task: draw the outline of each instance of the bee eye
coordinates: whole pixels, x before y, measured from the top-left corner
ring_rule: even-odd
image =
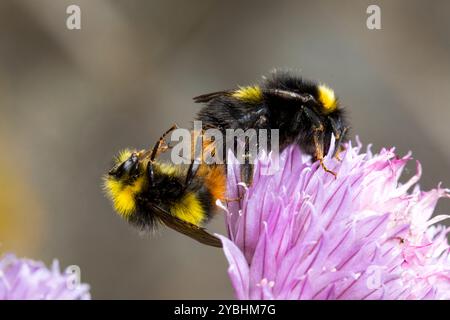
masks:
[[[109,175],[115,176],[115,177],[119,178],[126,174],[129,175],[133,175],[135,174],[137,170],[139,165],[138,161],[138,157],[136,153],[133,153],[128,159],[121,164],[119,166],[115,167],[109,171]]]
[[[129,173],[131,170],[134,164],[131,159],[127,159],[123,164],[123,171],[127,173]]]
[[[130,158],[125,161],[124,166],[124,171],[130,175],[134,175],[136,172],[138,168],[139,164],[138,157],[136,153],[133,153],[130,157]]]

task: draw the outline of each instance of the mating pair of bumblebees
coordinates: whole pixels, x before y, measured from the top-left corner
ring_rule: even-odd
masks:
[[[216,201],[234,201],[226,199],[226,165],[211,165],[194,161],[187,167],[168,164],[158,160],[158,155],[169,148],[164,138],[177,127],[174,126],[164,133],[152,149],[139,151],[135,150],[124,150],[116,157],[114,166],[105,178],[105,189],[117,213],[132,224],[142,229],[151,229],[159,224],[163,224],[204,244],[221,248],[221,241],[202,227],[212,216],[217,208]],[[280,151],[291,144],[297,144],[303,152],[311,155],[314,161],[318,161],[324,170],[336,177],[336,173],[325,167],[323,160],[329,148],[333,133],[336,140],[334,156],[338,157],[337,153],[348,137],[348,125],[344,112],[332,89],[324,85],[306,80],[287,72],[279,72],[275,71],[259,85],[240,87],[236,89],[211,93],[194,98],[195,102],[205,104],[196,117],[202,122],[203,128],[217,128],[224,133],[228,129],[269,129],[278,129]]]

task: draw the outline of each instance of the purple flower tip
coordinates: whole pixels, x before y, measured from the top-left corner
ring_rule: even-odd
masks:
[[[361,144],[354,148],[349,142],[345,151],[341,153],[342,162],[327,156],[325,160],[327,167],[337,173],[337,178],[323,170],[317,162],[313,163],[295,146],[288,147],[278,158],[279,170],[271,173],[276,163],[275,158],[266,156],[256,164],[253,184],[248,188],[240,184],[239,165],[229,165],[228,176],[228,198],[237,198],[244,193],[241,202],[229,202],[226,217],[229,238],[220,235],[229,264],[228,272],[237,298],[242,299],[450,299],[450,270],[449,245],[447,239],[448,230],[442,225],[433,225],[449,216],[440,215],[431,217],[439,197],[449,197],[449,190],[440,187],[426,192],[420,190],[418,186],[407,192],[419,179],[422,169],[417,161],[417,174],[404,184],[399,183],[400,176],[411,155],[400,158],[396,156],[393,149],[384,149],[378,154],[372,154],[369,147],[365,153],[361,151]]]
[[[51,269],[47,269],[45,265],[41,262],[25,259],[20,259],[12,254],[7,254],[0,258],[0,300],[39,300],[43,299],[50,300],[83,300],[90,299],[89,288],[88,284],[81,284],[77,283],[76,274],[67,271],[61,274],[58,261],[54,259]]]

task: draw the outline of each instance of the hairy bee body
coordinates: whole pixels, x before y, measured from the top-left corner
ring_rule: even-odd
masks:
[[[180,166],[162,163],[154,160],[150,161],[145,155],[145,151],[136,151],[124,150],[117,158],[114,166],[105,178],[105,190],[113,205],[116,212],[127,221],[141,229],[152,229],[161,223],[168,226],[201,242],[214,246],[220,246],[220,240],[206,232],[202,227],[212,216],[216,209],[216,200],[223,200],[225,196],[225,175],[223,171],[223,167],[202,165]]]
[[[237,89],[211,93],[194,98],[195,102],[207,104],[197,113],[197,120],[202,121],[204,127],[214,127],[220,129],[225,134],[227,129],[268,129],[279,129],[279,147],[281,151],[287,146],[293,143],[298,144],[303,151],[311,155],[314,160],[322,160],[328,151],[333,133],[337,141],[335,150],[338,151],[341,144],[347,140],[349,126],[343,109],[335,96],[334,91],[325,85],[313,82],[287,72],[275,72],[270,76],[264,79],[260,85],[241,87]]]

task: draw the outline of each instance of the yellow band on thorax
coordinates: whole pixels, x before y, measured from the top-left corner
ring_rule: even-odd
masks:
[[[254,103],[258,103],[262,101],[263,97],[262,91],[260,87],[258,86],[244,86],[246,87],[241,87],[237,90],[233,92],[232,96],[237,99],[247,102]]]
[[[335,96],[335,94],[333,90],[327,86],[322,84],[318,86],[319,100],[322,105],[324,109],[325,113],[329,113],[333,111],[337,108],[337,100]]]

